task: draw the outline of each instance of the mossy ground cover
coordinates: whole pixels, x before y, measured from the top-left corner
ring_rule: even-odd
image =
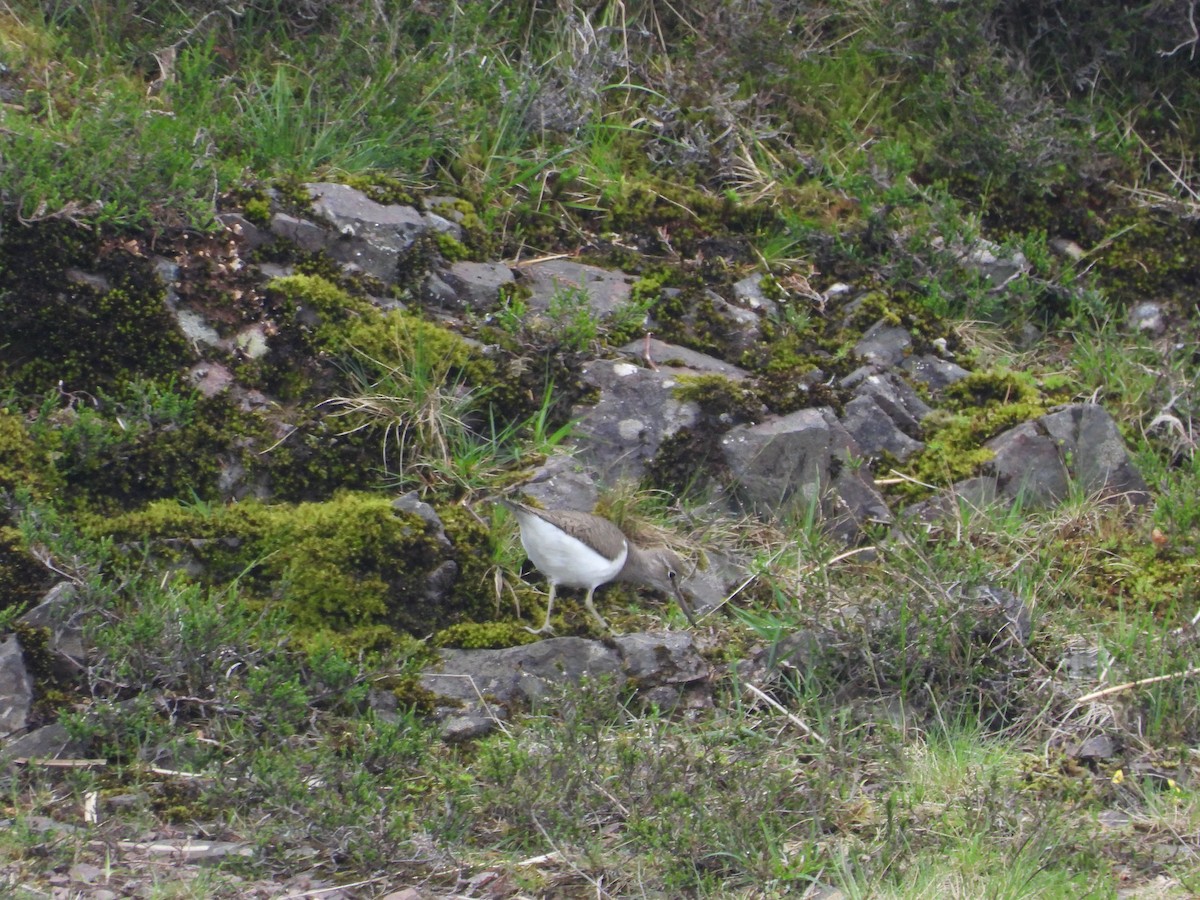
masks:
[[[495,896],[797,896],[819,883],[853,896],[1110,897],[1123,888],[1200,894],[1196,631],[1200,474],[1196,464],[1195,160],[1199,101],[1187,5],[874,3],[513,4],[289,3],[172,3],[7,3],[0,15],[0,321],[0,622],[5,628],[52,583],[67,580],[96,657],[74,679],[46,671],[45,634],[18,633],[38,679],[38,723],[59,720],[103,767],[9,769],[0,811],[0,884],[50,889],[58,871],[92,861],[115,890],[136,879],[158,896],[240,896],[304,872],[370,896],[416,883],[444,892],[486,873]],[[746,588],[696,632],[714,671],[712,708],[686,714],[642,708],[624,684],[592,683],[554,696],[484,739],[456,746],[440,742],[415,674],[434,646],[510,646],[528,638],[514,618],[532,592],[510,587],[520,564],[511,531],[479,502],[551,447],[581,391],[571,361],[637,335],[631,324],[589,321],[565,295],[547,329],[525,328],[518,290],[491,320],[463,322],[464,336],[409,309],[382,313],[366,296],[378,287],[291,247],[263,251],[295,273],[260,286],[214,227],[217,212],[304,212],[303,181],[344,179],[382,202],[426,201],[463,224],[466,239],[416,246],[394,301],[436,260],[573,252],[638,274],[635,306],[693,349],[732,355],[711,297],[753,273],[779,312],[763,320],[763,342],[736,360],[754,374],[750,387],[704,377],[679,386],[713,424],[845,400],[826,381],[855,367],[852,343],[876,319],[904,327],[919,350],[939,342],[976,373],[949,392],[905,483],[945,484],[979,469],[979,442],[1064,400],[1096,397],[1114,414],[1155,497],[1149,509],[1128,510],[1074,495],[1056,510],[968,510],[930,529],[902,526],[869,556],[830,546],[812,523],[703,522],[705,543],[736,546],[754,559]],[[250,322],[272,331],[267,358],[221,357],[242,384],[282,400],[278,414],[196,394],[183,378],[199,356],[167,313],[156,264],[181,266],[181,297],[231,338]],[[256,851],[186,879],[131,851],[106,859],[100,850],[150,834],[239,840]],[[1002,291],[957,261],[981,236],[1027,257],[1028,271]],[[1034,637],[1020,646],[971,598],[992,585],[1029,604]],[[391,502],[396,488],[420,490],[446,523],[449,547]],[[421,577],[451,557],[460,575],[449,608],[427,609]],[[656,486],[683,490],[706,442],[686,435]],[[1157,339],[1124,326],[1129,307],[1158,301],[1169,329]],[[852,316],[825,306],[821,292],[840,279],[863,296]],[[1113,741],[1109,755],[1080,752],[1096,736]]]

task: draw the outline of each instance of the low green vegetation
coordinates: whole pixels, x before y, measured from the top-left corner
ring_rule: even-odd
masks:
[[[785,897],[831,889],[852,898],[1200,896],[1200,698],[1195,617],[1200,607],[1196,279],[1200,90],[1191,4],[943,2],[523,2],[14,0],[0,9],[0,638],[16,635],[36,686],[33,726],[58,724],[89,761],[70,768],[5,761],[0,774],[0,888],[47,895],[96,866],[89,888],[151,896],[238,897],[288,888],[377,896],[408,887],[509,896]],[[638,493],[715,567],[729,553],[752,561],[738,589],[692,633],[713,673],[703,698],[661,708],[619,681],[596,678],[552,692],[472,741],[445,742],[419,674],[439,648],[518,648],[539,602],[510,517],[489,502],[570,436],[572,405],[590,400],[577,364],[644,335],[650,320],[656,335],[745,368],[749,378],[679,377],[675,399],[699,405],[699,423],[673,437]],[[730,424],[847,401],[838,381],[861,366],[854,344],[877,320],[903,330],[914,354],[936,353],[972,371],[949,389],[921,388],[938,411],[923,423],[921,454],[864,463],[899,505],[982,471],[987,439],[1069,401],[1097,400],[1114,416],[1153,498],[1142,508],[1072,493],[1055,509],[962,506],[936,522],[901,520],[856,549],[832,544],[814,516],[775,526],[714,513],[697,473],[719,467],[715,436]],[[312,180],[344,181],[381,203],[419,204],[460,224],[462,237],[423,237],[403,252],[392,287],[284,240],[248,250],[220,231],[223,213],[265,228],[275,214],[306,215]],[[422,311],[417,289],[435,263],[548,256],[619,267],[635,278],[630,304],[599,318],[582,286],[562,285],[539,315],[519,282],[456,322]],[[17,621],[52,588],[63,591],[91,654],[82,670],[48,653],[50,633]],[[163,837],[236,842],[252,850],[187,876],[151,864],[136,847]],[[683,623],[615,587],[599,596],[622,631]],[[722,315],[745,278],[765,304],[749,342]],[[566,591],[554,619],[561,632],[588,634],[580,602]],[[601,509],[627,525],[638,520],[632,492],[606,494]],[[1132,309],[1153,302],[1162,327],[1131,324]],[[203,310],[209,331],[189,331],[179,309]],[[159,272],[180,269],[180,297],[167,296]],[[998,275],[987,255],[1022,264]]]

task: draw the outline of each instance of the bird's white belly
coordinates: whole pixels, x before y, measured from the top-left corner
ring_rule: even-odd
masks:
[[[621,554],[614,560],[609,560],[586,544],[535,516],[528,516],[522,524],[521,540],[528,557],[542,573],[559,585],[581,588],[593,588],[612,580],[623,568],[628,552],[627,546],[622,546]]]

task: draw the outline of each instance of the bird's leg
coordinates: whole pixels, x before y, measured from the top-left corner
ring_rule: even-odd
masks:
[[[550,581],[545,620],[541,628],[535,630],[526,626],[526,630],[533,634],[540,634],[551,633],[553,630],[550,624],[551,615],[556,594],[556,584],[552,581]]]
[[[611,629],[607,622],[599,613],[594,605],[593,596],[595,588],[588,590],[585,599],[585,603],[589,612],[600,625],[603,631],[607,633],[611,633]]]

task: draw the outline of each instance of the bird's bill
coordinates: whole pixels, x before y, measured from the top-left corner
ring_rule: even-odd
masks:
[[[680,585],[676,584],[673,587],[673,593],[680,608],[689,622],[691,626],[696,627],[698,624],[690,598],[688,598]]]

